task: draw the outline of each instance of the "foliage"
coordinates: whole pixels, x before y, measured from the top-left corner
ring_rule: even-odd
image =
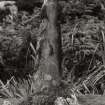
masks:
[[[66,22],[62,24],[62,42],[63,54],[63,58],[62,67],[64,70],[63,77],[68,83],[72,82],[73,85],[74,83],[74,87],[77,91],[78,90],[83,94],[91,93],[95,94],[103,94],[103,90],[101,86],[102,85],[104,84],[104,69],[105,71],[104,64],[104,37],[103,37],[105,32],[104,15],[100,15],[104,12],[101,7],[102,1],[87,1],[85,2],[76,0],[74,3],[73,1],[69,2],[73,5],[73,7],[68,5],[67,10],[66,9],[67,13]],[[100,7],[99,12],[99,14],[97,10],[97,14],[95,14],[96,11],[98,7]],[[69,11],[68,7],[71,10]],[[101,16],[102,18],[99,17]],[[103,82],[102,80],[103,77]],[[101,80],[102,82],[99,81]]]
[[[105,52],[104,54],[105,48],[105,34],[105,20],[104,22],[105,14],[104,16],[105,10],[105,1],[103,0],[70,0],[60,1],[59,4],[61,8],[60,16],[59,22],[61,27],[62,49],[62,57],[63,55],[62,64],[63,73],[62,75],[62,79],[66,81],[70,88],[72,84],[72,88],[76,93],[87,94],[104,94],[105,82]],[[41,9],[36,7],[34,10],[34,13],[30,15],[28,12],[22,11],[19,12],[16,17],[11,20],[8,15],[6,17],[0,27],[0,73],[4,74],[4,76],[0,75],[1,80],[4,82],[0,81],[2,87],[0,92],[0,96],[21,98],[23,97],[27,97],[33,94],[32,83],[31,79],[28,79],[30,73],[30,75],[37,71],[40,59],[40,48],[41,40],[43,39],[42,34],[43,33],[45,29],[45,25],[39,23],[41,23],[40,13]],[[16,76],[16,80],[13,80],[15,79],[10,77]],[[17,83],[17,78],[21,78]],[[10,80],[6,83],[7,79],[11,79]],[[6,79],[2,79],[5,76]]]
[[[5,80],[9,77],[9,78],[14,75],[16,76],[20,76],[20,69],[22,73],[23,71],[24,78],[25,76],[25,75],[29,73],[29,71],[31,72],[36,69],[34,63],[36,63],[38,58],[36,55],[38,53],[34,52],[36,51],[36,47],[35,49],[37,43],[36,40],[36,36],[39,34],[38,29],[40,21],[39,16],[39,8],[36,8],[35,15],[34,13],[31,17],[27,12],[20,12],[16,15],[18,16],[12,20],[10,19],[8,15],[6,17],[3,23],[1,23],[0,40],[0,46],[1,58],[0,63],[1,67],[0,68],[3,69],[1,72],[4,73],[5,77],[4,81]],[[9,76],[8,77],[6,73],[8,73]],[[3,79],[2,76],[1,79]],[[25,68],[25,73],[24,71]]]

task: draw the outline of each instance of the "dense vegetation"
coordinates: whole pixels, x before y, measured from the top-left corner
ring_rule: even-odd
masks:
[[[105,83],[105,28],[105,0],[66,0],[62,1],[59,0],[59,23],[61,28],[62,48],[62,76],[63,86],[65,83],[67,90],[73,90],[77,94],[99,94],[104,95]],[[11,18],[7,13],[0,21],[0,72],[1,86],[2,86],[0,94],[4,97],[14,97],[18,98],[25,97],[32,95],[33,89],[33,85],[32,74],[36,72],[38,68],[40,60],[40,55],[41,41],[43,38],[43,34],[45,31],[45,24],[43,24],[41,15],[41,3],[34,3],[34,7],[31,2],[25,2],[23,1],[19,7],[19,11],[16,16]],[[8,89],[3,88],[8,86]],[[30,14],[30,7],[32,9]],[[23,8],[28,6],[29,8]]]

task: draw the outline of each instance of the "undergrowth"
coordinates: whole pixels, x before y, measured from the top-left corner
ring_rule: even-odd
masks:
[[[61,31],[63,58],[62,63],[62,67],[63,71],[62,78],[64,80],[71,86],[72,83],[72,88],[75,93],[82,94],[104,94],[105,82],[105,52],[104,54],[105,48],[105,24],[104,19],[105,7],[104,9],[105,4],[104,0],[92,0],[94,1],[88,0],[68,0],[68,2],[64,1],[60,2],[61,7],[62,9],[60,19]],[[0,94],[1,97],[13,97],[20,98],[27,97],[32,94],[33,94],[33,82],[29,77],[29,75],[32,75],[34,71],[35,72],[36,72],[39,64],[40,54],[40,43],[42,38],[41,34],[44,32],[45,28],[42,22],[42,25],[41,23],[40,12],[40,8],[35,8],[35,12],[31,15],[26,12],[19,12],[16,18],[16,19],[8,21],[8,18],[4,21],[0,27],[0,68],[1,72],[0,77],[1,78],[0,85],[1,85]],[[94,13],[96,12],[95,8],[97,8],[100,7],[98,12]],[[15,75],[16,81],[14,78]]]

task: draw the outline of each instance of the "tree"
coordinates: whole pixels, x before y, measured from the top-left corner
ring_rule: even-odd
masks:
[[[41,46],[40,50],[41,52],[41,56],[40,65],[38,70],[37,73],[34,74],[35,86],[35,92],[39,92],[42,91],[40,92],[46,91],[47,93],[55,87],[59,85],[60,77],[59,70],[60,72],[60,65],[61,59],[60,61],[61,56],[60,52],[61,52],[60,48],[61,44],[60,41],[61,43],[60,37],[61,39],[59,32],[59,26],[57,21],[58,17],[58,1],[56,0],[45,0],[42,8],[43,20],[45,23],[45,24],[47,23],[46,27],[46,31],[43,39],[41,42]]]

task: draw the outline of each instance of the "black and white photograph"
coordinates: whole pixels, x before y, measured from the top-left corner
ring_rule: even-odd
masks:
[[[105,0],[0,0],[0,105],[105,105]]]

